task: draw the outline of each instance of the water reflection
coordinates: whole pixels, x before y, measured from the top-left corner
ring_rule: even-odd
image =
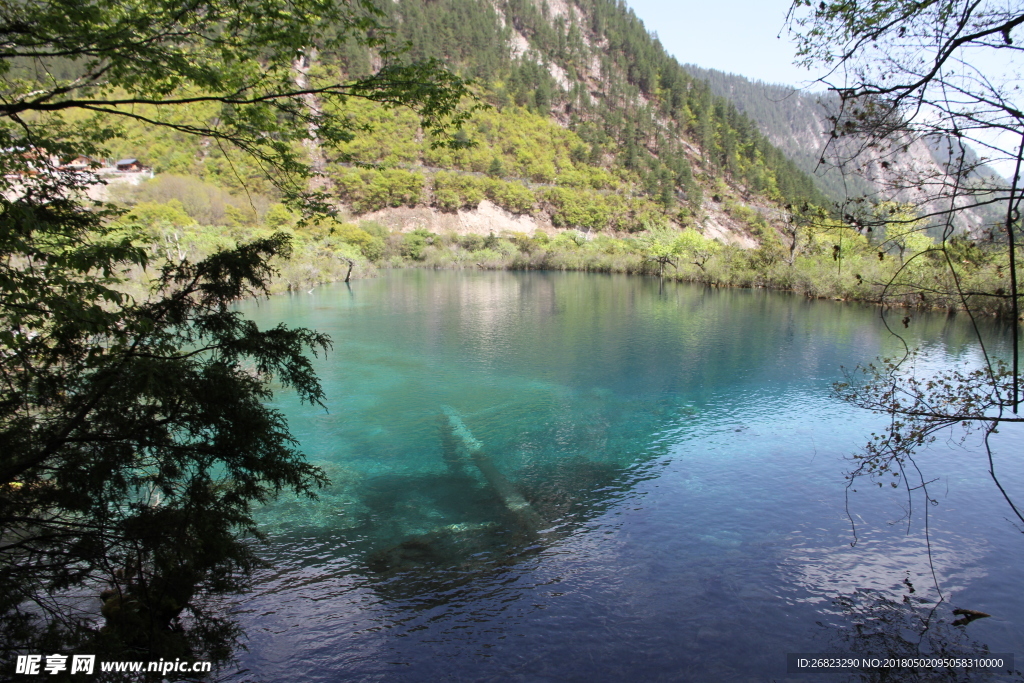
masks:
[[[549,274],[409,272],[340,288],[266,302],[251,314],[267,325],[283,320],[325,331],[335,337],[335,352],[319,366],[330,400],[328,414],[279,398],[303,449],[333,480],[317,501],[286,499],[263,512],[272,568],[260,576],[256,592],[239,600],[238,613],[252,640],[242,663],[268,680],[299,676],[306,680],[675,680],[758,681],[785,680],[786,652],[813,651],[814,621],[834,621],[833,598],[867,588],[893,598],[907,576],[920,588],[930,571],[922,552],[921,527],[889,524],[903,516],[903,499],[884,491],[864,492],[854,504],[863,541],[852,549],[842,496],[847,455],[859,447],[878,421],[830,401],[827,389],[840,370],[893,350],[873,308],[825,304],[763,292],[708,290],[643,279]],[[969,467],[970,450],[937,449],[928,457],[947,492],[932,511],[934,558],[943,588],[957,600],[995,616],[968,627],[1000,651],[1024,644],[1016,614],[1024,612],[1018,581],[1024,554],[987,491],[988,481]],[[942,359],[970,359],[974,352],[967,327],[945,316],[916,316],[909,331]],[[444,406],[451,408],[469,436],[459,434]],[[1021,441],[1007,431],[1011,450]]]
[[[989,646],[972,638],[968,628],[970,622],[990,616],[977,611],[955,608],[943,601],[936,602],[915,595],[916,590],[912,582],[905,580],[903,596],[897,600],[875,591],[859,590],[851,594],[839,596],[833,603],[838,620],[835,624],[823,627],[828,635],[828,645],[823,651],[873,659],[891,660],[894,666],[869,668],[832,678],[844,681],[868,683],[971,683],[979,681],[1023,681],[1024,674],[1009,665],[999,670],[982,670],[951,666],[908,666],[914,660],[946,660],[991,659]]]

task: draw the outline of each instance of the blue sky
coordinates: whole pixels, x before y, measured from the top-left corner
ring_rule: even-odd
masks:
[[[644,0],[627,0],[628,4],[642,20],[649,31],[656,32],[664,47],[681,62],[740,74],[752,79],[801,86],[815,79],[811,73],[792,65],[795,49],[784,30],[784,22],[791,0],[706,0],[700,1]],[[821,90],[820,85],[810,89]]]
[[[675,0],[625,0],[649,30],[656,33],[666,49],[682,63],[692,63],[705,68],[712,68],[772,83],[781,83],[816,91],[825,90],[824,86],[813,81],[819,75],[793,65],[795,47],[785,30],[785,19],[792,0]],[[1017,74],[1021,71],[1017,63],[1004,61],[1005,55],[970,53],[971,64],[983,68],[986,74],[996,76],[1007,71]],[[985,143],[1006,150],[1015,150],[1016,138],[981,132],[977,136]],[[990,164],[1006,178],[1013,174],[1013,162],[1002,159]],[[1000,156],[975,144],[979,153],[987,157]]]

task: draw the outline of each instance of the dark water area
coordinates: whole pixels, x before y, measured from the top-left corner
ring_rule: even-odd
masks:
[[[923,499],[886,486],[858,485],[848,500],[858,539],[855,547],[844,496],[850,458],[886,420],[836,401],[829,390],[847,368],[902,351],[873,307],[821,302],[765,291],[718,290],[635,277],[576,274],[400,271],[375,279],[245,305],[245,313],[264,326],[285,322],[330,333],[335,349],[316,363],[328,395],[326,412],[281,391],[276,398],[303,450],[333,481],[316,502],[286,497],[260,512],[271,567],[259,574],[252,593],[238,598],[234,612],[249,636],[235,680],[374,681],[810,681],[849,679],[849,675],[786,674],[786,653],[887,647],[871,614],[887,613],[896,643],[913,640],[922,599],[938,598],[925,546]],[[990,478],[979,442],[938,441],[917,458],[938,503],[927,510],[934,572],[946,600],[935,609],[926,639],[938,637],[955,650],[1024,654],[1024,540]],[[921,367],[979,362],[979,350],[964,318],[914,313],[904,337],[922,350]],[[1023,431],[1006,428],[994,442],[1004,484],[1024,499]],[[949,625],[955,606],[992,614],[963,628]]]

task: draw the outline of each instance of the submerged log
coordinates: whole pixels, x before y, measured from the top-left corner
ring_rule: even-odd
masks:
[[[464,445],[472,461],[509,511],[513,513],[530,533],[535,532],[541,527],[541,519],[529,503],[483,452],[483,443],[474,437],[457,412],[449,406],[443,406],[442,410],[446,416],[451,433]]]

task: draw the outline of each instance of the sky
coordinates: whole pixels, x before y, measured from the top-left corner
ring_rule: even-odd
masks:
[[[783,84],[818,92],[827,88],[814,80],[824,72],[814,73],[793,64],[796,48],[784,27],[791,0],[626,0],[648,30],[657,34],[665,49],[680,62],[742,75],[750,79]],[[990,75],[1005,72],[1008,65],[989,55],[974,55],[971,62]],[[1008,149],[1016,149],[1016,138],[1008,142],[1009,135],[978,133],[979,137],[989,144]],[[1014,169],[1013,160],[1001,159],[990,164],[1005,177],[1011,176]],[[987,157],[992,153],[979,148],[979,153]],[[1019,71],[1019,65],[1011,64]]]
[[[814,80],[812,73],[792,65],[795,49],[784,29],[785,18],[791,2],[784,0],[626,0],[648,30],[656,33],[667,51],[681,62],[738,74],[754,79],[800,87]],[[824,88],[818,84],[809,89],[817,91]]]

